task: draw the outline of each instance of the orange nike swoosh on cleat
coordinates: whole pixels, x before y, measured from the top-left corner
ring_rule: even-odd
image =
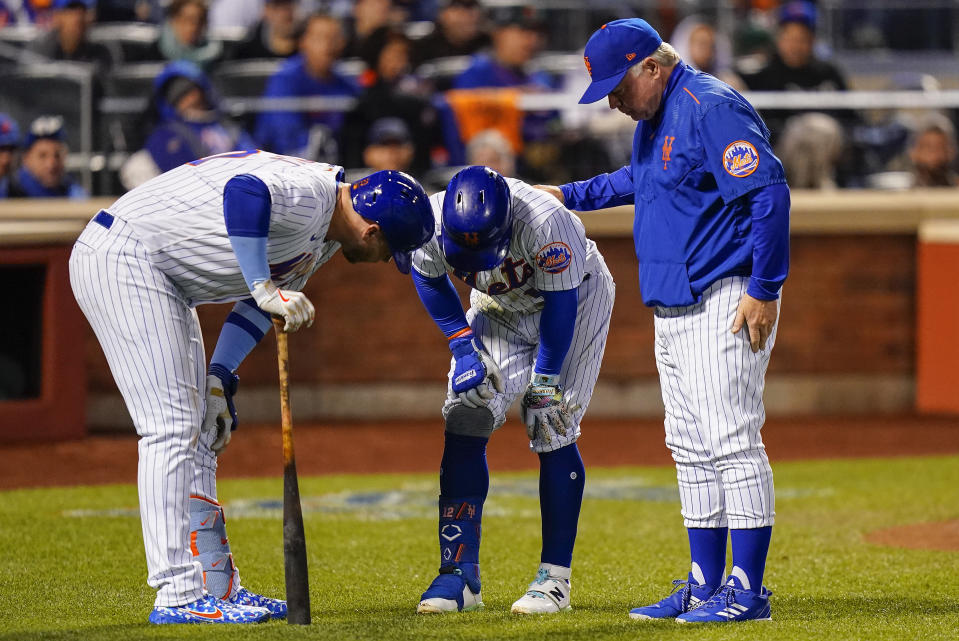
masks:
[[[283,302],[289,302],[290,299],[287,298],[283,296],[282,291],[278,289],[277,291],[278,295]]]
[[[214,620],[216,619],[220,619],[224,616],[222,612],[217,606],[215,613],[205,613],[192,610],[188,610],[189,613],[198,616],[202,618]]]
[[[204,525],[208,522],[210,517],[207,518],[207,519],[200,523],[201,526],[206,526]]]
[[[222,562],[222,559],[219,560],[211,564],[211,567],[215,567],[220,563]]]

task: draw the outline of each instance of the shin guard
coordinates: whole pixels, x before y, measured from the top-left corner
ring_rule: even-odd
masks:
[[[479,553],[481,534],[481,522],[483,498],[479,497],[449,498],[439,497],[439,539],[441,556],[440,573],[451,573],[456,569],[460,569],[467,584],[474,593],[480,593]]]
[[[229,599],[239,588],[239,574],[234,564],[225,528],[225,522],[222,507],[215,501],[196,495],[190,495],[190,548],[194,557],[201,563],[206,590],[212,596],[218,599]]]

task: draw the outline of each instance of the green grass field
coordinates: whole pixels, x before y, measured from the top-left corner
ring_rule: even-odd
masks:
[[[892,525],[959,518],[959,456],[935,458],[784,463],[775,465],[778,513],[766,582],[773,591],[773,622],[681,627],[672,622],[642,623],[628,620],[628,609],[663,597],[671,579],[684,575],[688,559],[672,468],[590,469],[574,564],[572,612],[548,618],[521,618],[509,614],[509,606],[523,591],[538,566],[539,517],[534,474],[494,474],[485,514],[482,553],[485,611],[441,617],[415,616],[415,604],[437,569],[435,475],[301,478],[310,561],[313,626],[305,628],[277,622],[256,626],[150,626],[144,623],[154,597],[147,585],[134,486],[81,487],[3,492],[0,500],[0,640],[60,639],[97,640],[224,638],[237,639],[737,639],[957,639],[959,628],[959,552],[918,551],[875,546],[862,540],[865,532]],[[224,481],[220,488],[235,556],[247,586],[274,596],[283,594],[280,510],[281,479]]]

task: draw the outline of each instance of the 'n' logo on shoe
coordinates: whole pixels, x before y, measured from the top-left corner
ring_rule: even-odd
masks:
[[[555,597],[558,602],[565,598],[563,591],[559,587],[555,587],[549,591],[549,594]]]

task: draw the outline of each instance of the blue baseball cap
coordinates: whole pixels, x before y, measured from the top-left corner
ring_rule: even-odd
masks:
[[[18,147],[20,143],[20,133],[17,123],[11,117],[4,113],[0,113],[0,147]]]
[[[81,6],[87,9],[91,9],[96,8],[97,0],[55,0],[53,4],[53,8],[58,9],[64,9]]]
[[[782,5],[779,17],[779,24],[782,25],[790,22],[794,22],[802,24],[806,26],[811,30],[815,30],[817,18],[816,6],[810,2],[803,0],[794,0]]]
[[[596,102],[614,90],[630,67],[652,54],[663,42],[662,38],[645,20],[635,18],[612,21],[605,24],[591,36],[585,47],[584,58],[587,70],[591,78],[591,83],[578,103],[585,104]]]
[[[29,149],[37,140],[48,139],[61,142],[65,141],[66,137],[63,117],[58,115],[45,115],[39,117],[32,121],[27,132],[24,144],[24,149]]]

